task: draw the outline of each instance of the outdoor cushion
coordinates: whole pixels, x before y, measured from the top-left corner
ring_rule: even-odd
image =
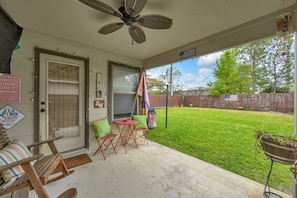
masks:
[[[138,123],[135,128],[136,129],[141,129],[148,128],[147,123],[146,115],[133,115],[132,118],[133,120],[138,121]]]
[[[111,134],[112,134],[112,130],[109,124],[107,119],[105,118],[106,119],[97,120],[91,123],[92,126],[95,132],[99,139],[100,139],[105,136]]]
[[[26,146],[19,140],[13,140],[12,143],[11,143],[0,150],[0,166],[10,164],[10,163],[18,161],[25,158],[33,156],[32,154]],[[12,178],[15,177],[17,178],[23,175],[24,173],[24,171],[20,165],[13,168],[6,170],[2,173],[1,174],[4,180],[4,181],[8,181]]]

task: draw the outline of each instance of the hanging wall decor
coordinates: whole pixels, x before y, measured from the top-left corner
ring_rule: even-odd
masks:
[[[105,101],[103,100],[94,100],[94,108],[104,108],[105,106]]]
[[[102,98],[102,74],[100,73],[96,73],[96,98]]]
[[[17,76],[7,75],[2,75],[4,74],[0,75],[0,103],[19,103],[21,100],[21,78]]]
[[[16,125],[19,122],[26,116],[20,112],[12,107],[8,105],[3,107],[0,110],[0,121],[3,125],[4,128],[8,130],[9,129]]]
[[[291,12],[288,12],[281,14],[276,17],[276,24],[277,28],[276,33],[278,35],[285,35],[283,34],[288,33],[292,31],[293,31],[293,17]]]

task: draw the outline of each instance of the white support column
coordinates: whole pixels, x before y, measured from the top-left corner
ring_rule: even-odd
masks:
[[[173,64],[171,64],[170,69],[170,95],[173,96]]]
[[[294,50],[295,64],[294,71],[295,75],[294,73],[294,133],[295,139],[297,136],[297,85],[297,66],[296,68],[297,62],[297,54],[296,56],[297,48],[297,44],[296,40],[297,36],[296,32],[297,22],[297,8],[296,3],[297,5],[297,0],[296,0],[295,4],[294,21]],[[297,188],[295,179],[293,176],[292,183],[292,196],[293,198],[297,198]]]

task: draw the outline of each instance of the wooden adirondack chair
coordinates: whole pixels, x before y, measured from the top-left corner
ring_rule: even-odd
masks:
[[[68,170],[63,160],[63,155],[58,152],[54,144],[53,140],[47,140],[28,146],[31,147],[38,146],[41,144],[47,143],[51,149],[52,153],[53,154],[45,156],[41,154],[15,161],[6,165],[0,166],[0,173],[3,173],[4,170],[12,170],[11,168],[15,167],[19,165],[22,167],[25,173],[21,176],[8,182],[4,182],[3,177],[2,178],[2,184],[0,186],[0,196],[9,193],[16,191],[25,187],[29,187],[30,190],[34,189],[39,197],[49,197],[43,186],[47,183],[55,181],[68,175],[74,172],[72,170]],[[4,150],[13,144],[8,137],[5,129],[0,122],[0,151]],[[61,173],[54,177],[50,178],[50,176],[59,165],[62,167]],[[34,165],[32,165],[31,161],[35,161]]]

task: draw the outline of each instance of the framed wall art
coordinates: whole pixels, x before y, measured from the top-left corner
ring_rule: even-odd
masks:
[[[103,100],[94,100],[94,108],[104,108],[105,106],[105,101]]]

